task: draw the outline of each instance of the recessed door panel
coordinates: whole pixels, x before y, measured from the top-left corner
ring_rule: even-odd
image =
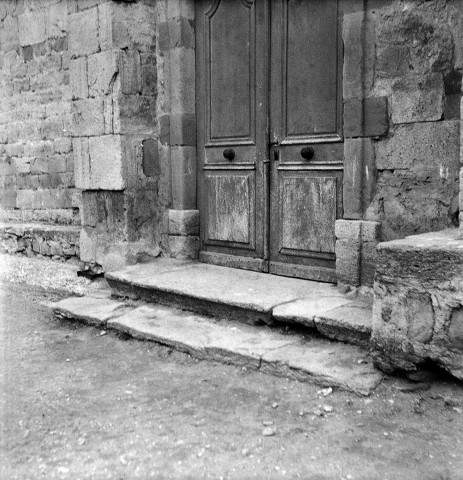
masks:
[[[254,172],[240,174],[236,173],[232,175],[227,172],[207,172],[205,181],[206,187],[205,191],[208,199],[207,208],[207,220],[205,242],[210,245],[233,245],[240,248],[255,249],[255,232],[254,217],[255,205]]]

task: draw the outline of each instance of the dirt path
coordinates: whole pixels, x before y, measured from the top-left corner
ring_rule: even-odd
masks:
[[[25,479],[178,479],[246,479],[250,478],[361,479],[463,479],[463,385],[444,380],[415,384],[395,378],[388,379],[369,399],[338,391],[320,393],[320,388],[229,366],[200,362],[152,343],[135,341],[89,327],[56,321],[42,302],[58,295],[4,282],[0,289],[3,298],[1,332],[2,373],[1,406],[2,480]]]

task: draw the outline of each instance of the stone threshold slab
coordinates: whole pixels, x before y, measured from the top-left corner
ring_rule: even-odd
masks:
[[[135,298],[188,310],[204,315],[255,324],[280,322],[301,324],[318,330],[321,334],[330,338],[364,346],[368,346],[371,334],[371,303],[351,299],[339,292],[334,285],[318,282],[285,277],[195,262],[170,259],[160,259],[151,263],[127,267],[120,271],[106,274],[106,278],[116,296]]]
[[[112,329],[126,333],[137,339],[154,341],[187,353],[198,359],[209,360],[257,369],[270,374],[291,378],[320,385],[337,387],[363,395],[369,395],[382,380],[382,374],[374,368],[367,352],[356,346],[333,342],[317,338],[307,340],[293,334],[289,334],[267,327],[258,327],[236,322],[220,321],[170,307],[159,305],[132,305],[109,298],[83,297],[63,299],[51,306],[56,316],[76,320],[108,329]]]

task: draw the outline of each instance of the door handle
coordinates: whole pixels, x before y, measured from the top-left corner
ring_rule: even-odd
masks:
[[[313,158],[315,153],[313,148],[311,147],[303,147],[301,150],[301,157],[305,159],[305,160],[309,160]]]
[[[232,149],[225,149],[223,152],[223,154],[224,158],[230,161],[232,161],[235,157],[235,151]]]

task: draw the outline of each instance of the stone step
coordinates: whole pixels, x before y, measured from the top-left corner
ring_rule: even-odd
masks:
[[[320,333],[331,338],[367,347],[371,334],[371,303],[366,300],[352,299],[338,291],[334,285],[318,282],[285,277],[188,261],[168,259],[160,259],[151,263],[134,265],[117,272],[106,273],[106,278],[115,296],[133,298],[192,311],[204,315],[223,319],[236,320],[251,324],[272,324],[280,322],[298,324],[317,329]]]
[[[249,325],[234,321],[220,321],[167,306],[146,304],[138,305],[133,302],[119,301],[109,297],[89,296],[68,298],[55,303],[52,307],[57,316],[127,333],[137,339],[153,341],[166,345],[202,360],[211,360],[259,370],[266,373],[295,379],[320,385],[337,387],[363,395],[369,395],[383,378],[381,373],[374,368],[367,352],[356,346],[318,338],[304,338],[296,334],[288,334],[284,329]]]

